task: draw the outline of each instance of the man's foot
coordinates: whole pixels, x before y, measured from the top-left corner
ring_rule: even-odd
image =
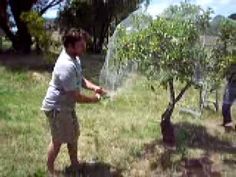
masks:
[[[224,122],[221,124],[219,125],[224,127],[226,126],[228,126],[234,123],[231,121],[229,122]]]
[[[230,132],[234,130],[234,126],[233,122],[229,122],[222,125],[224,126],[226,132]]]
[[[58,177],[60,175],[58,173],[54,171],[55,172],[49,172],[48,170],[48,177]]]
[[[60,173],[60,171],[52,169],[48,169],[48,177],[59,177]]]

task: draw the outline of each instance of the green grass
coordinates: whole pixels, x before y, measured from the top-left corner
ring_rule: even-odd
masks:
[[[0,41],[0,50],[5,50],[10,48],[11,46],[11,42],[4,37],[0,37],[1,38]]]
[[[123,176],[150,176],[152,172],[148,165],[143,165],[147,162],[142,158],[143,154],[149,154],[145,150],[145,146],[150,143],[161,138],[159,125],[161,114],[165,108],[168,95],[164,89],[159,88],[156,94],[150,91],[146,80],[142,77],[136,76],[111,100],[107,99],[98,104],[88,105],[78,105],[76,111],[80,120],[81,134],[79,141],[79,153],[80,159],[88,162],[94,160],[101,161],[109,164],[122,171]],[[41,103],[46,91],[50,78],[50,74],[46,73],[41,73],[40,77],[35,77],[35,72],[25,71],[20,71],[16,72],[0,67],[0,147],[0,177],[46,176],[46,159],[47,145],[50,140],[50,135],[45,115],[40,110]],[[173,115],[174,121],[179,126],[188,130],[192,138],[195,130],[203,133],[203,141],[211,140],[216,143],[221,141],[233,142],[235,134],[226,135],[213,128],[211,138],[204,129],[205,123],[210,120],[213,124],[220,121],[221,117],[218,113],[213,113],[206,111],[201,119],[195,119],[190,116],[179,113],[179,109],[181,105],[187,105],[191,104],[197,106],[197,97],[196,90],[191,89],[177,107]],[[61,170],[70,164],[65,145],[62,149],[57,160],[56,167]],[[209,150],[214,151],[200,146],[189,146],[189,157],[196,156],[196,152],[201,148],[200,154]],[[225,151],[221,151],[216,149],[216,153],[221,153],[223,159],[232,159],[236,156]],[[155,159],[147,157],[151,164],[160,164],[154,160],[160,156],[160,152],[164,149],[160,146],[161,151],[154,156]],[[187,124],[180,125],[184,120]],[[169,174],[163,170],[163,174]],[[216,141],[213,137],[217,137]]]
[[[144,142],[148,142],[153,139],[159,136],[159,129],[157,122],[155,111],[150,109],[152,93],[148,92],[144,95],[142,94],[146,89],[145,84],[140,82],[138,87],[134,89],[136,94],[131,91],[129,85],[126,90],[121,91],[114,101],[109,100],[105,100],[98,104],[92,105],[79,105],[77,108],[77,114],[80,119],[81,129],[81,135],[79,144],[80,156],[81,159],[89,161],[94,159],[101,160],[123,169],[127,169],[128,165],[138,152]],[[47,88],[47,84],[50,78],[48,74],[44,74],[44,80],[36,80],[32,77],[32,73],[24,71],[18,72],[12,72],[1,67],[0,72],[1,76],[0,81],[0,112],[1,130],[0,137],[1,141],[0,148],[1,155],[0,158],[0,176],[26,176],[38,171],[45,171],[45,164],[47,145],[50,139],[50,136],[45,117],[40,110],[41,103]],[[59,168],[69,165],[69,161],[66,152],[64,148],[58,160]]]

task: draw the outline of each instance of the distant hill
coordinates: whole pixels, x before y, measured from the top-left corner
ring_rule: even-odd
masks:
[[[220,25],[223,21],[229,18],[229,19],[236,20],[236,13],[229,15],[228,18],[221,15],[219,15],[215,16],[211,22],[210,21],[210,26],[208,30],[207,29],[207,34],[210,35],[217,35],[219,31]]]
[[[207,34],[212,35],[217,35],[219,31],[219,27],[222,22],[227,18],[221,15],[217,15],[217,17],[216,15],[210,23],[210,26],[207,31]]]

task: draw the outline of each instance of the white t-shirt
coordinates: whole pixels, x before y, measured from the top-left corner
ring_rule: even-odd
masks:
[[[49,111],[54,109],[61,110],[65,109],[68,110],[72,110],[75,108],[75,104],[76,104],[75,100],[65,95],[65,92],[79,90],[81,90],[82,86],[82,70],[80,60],[77,56],[77,58],[72,58],[67,54],[65,50],[63,50],[57,60],[52,74],[52,78],[49,84],[49,88],[48,89],[45,97],[42,104],[42,110]]]

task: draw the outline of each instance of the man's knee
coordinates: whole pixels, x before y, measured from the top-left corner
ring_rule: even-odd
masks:
[[[60,148],[62,144],[60,141],[54,139],[53,138],[51,142],[55,150],[56,149],[60,149]]]
[[[72,142],[74,143],[67,143],[67,147],[69,151],[77,151],[77,142]]]

